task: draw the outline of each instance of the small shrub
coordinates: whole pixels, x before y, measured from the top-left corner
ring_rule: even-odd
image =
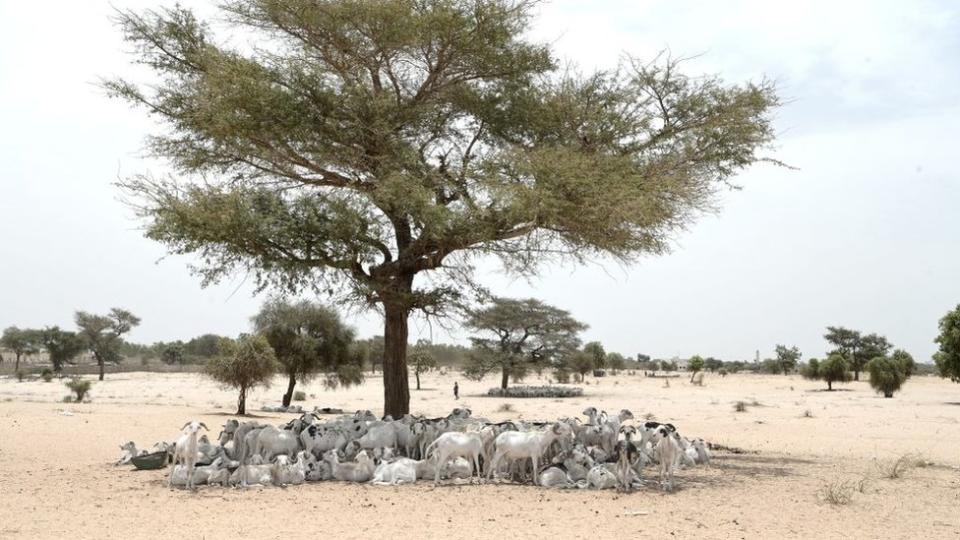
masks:
[[[19,382],[23,382],[23,381],[25,377],[25,373],[22,371],[17,371],[16,373],[16,377],[18,381]]]
[[[62,398],[62,402],[65,403],[72,403],[74,399],[73,400],[73,396],[69,395],[67,395]]]
[[[819,490],[819,494],[822,499],[832,505],[847,505],[852,501],[854,489],[853,483],[848,481],[835,480],[825,483]]]
[[[726,369],[722,368],[718,371],[718,372],[721,377],[725,377],[728,375],[728,371]]]
[[[497,412],[513,412],[514,410],[514,406],[510,403],[503,403],[497,408]]]
[[[902,478],[907,471],[915,466],[917,458],[909,454],[904,454],[894,460],[886,461],[875,461],[875,466],[883,477],[889,479],[897,479]]]
[[[44,368],[41,372],[41,378],[42,378],[44,382],[51,382],[53,377],[53,372],[48,368]]]
[[[89,391],[92,385],[92,382],[88,380],[78,378],[74,378],[65,383],[65,386],[75,394],[76,398],[76,402],[83,402]]]
[[[295,391],[292,397],[292,401],[305,401],[306,399],[306,393],[303,391]]]
[[[812,418],[814,417],[813,414],[810,409],[807,409],[803,412],[802,417],[805,418]]]
[[[734,405],[734,411],[737,412],[746,412],[747,410],[747,404],[743,401],[737,401]]]

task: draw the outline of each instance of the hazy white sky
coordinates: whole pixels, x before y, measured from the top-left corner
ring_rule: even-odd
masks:
[[[592,327],[584,336],[625,354],[647,353],[657,357],[707,355],[733,360],[771,354],[776,343],[797,344],[807,357],[823,355],[825,325],[844,325],[881,334],[928,362],[939,317],[960,301],[960,180],[955,172],[956,126],[960,121],[960,10],[954,1],[848,1],[840,2],[557,0],[543,5],[533,34],[554,44],[556,52],[586,68],[611,66],[624,51],[647,58],[668,47],[677,56],[700,55],[687,66],[688,71],[718,73],[730,82],[766,76],[777,81],[787,103],[778,113],[778,157],[800,170],[755,167],[737,180],[745,189],[725,195],[720,215],[705,217],[676,240],[674,253],[626,268],[610,264],[551,269],[535,281],[512,280],[491,269],[483,279],[494,291],[507,296],[534,296],[567,309]],[[110,23],[111,3],[99,0],[0,3],[0,326],[72,325],[73,310],[104,311],[115,305],[133,310],[144,322],[129,337],[140,342],[186,338],[206,332],[237,334],[261,304],[242,278],[203,290],[181,257],[164,257],[163,247],[144,238],[111,183],[120,175],[163,170],[140,155],[144,136],[157,128],[143,113],[106,98],[95,84],[97,78],[130,72],[120,35]],[[378,315],[349,316],[361,335],[382,333]],[[116,8],[168,6],[156,0],[112,0]],[[431,335],[440,342],[463,339],[434,326]],[[212,1],[181,1],[211,14]],[[431,328],[415,322],[411,334],[429,336]]]

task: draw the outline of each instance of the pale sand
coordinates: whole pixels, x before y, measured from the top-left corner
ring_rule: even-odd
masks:
[[[424,391],[412,391],[411,410],[434,416],[446,414],[456,405],[468,405],[478,417],[544,419],[577,415],[590,404],[611,412],[624,408],[675,423],[683,434],[759,453],[735,455],[719,452],[712,467],[680,470],[677,491],[666,495],[651,487],[627,496],[611,491],[553,491],[518,485],[447,485],[436,488],[430,483],[389,488],[328,482],[295,487],[240,490],[202,487],[197,494],[166,489],[164,472],[140,472],[112,465],[121,443],[130,439],[147,446],[159,440],[171,440],[187,419],[203,420],[215,431],[234,410],[234,396],[198,375],[131,373],[108,375],[108,381],[94,384],[91,404],[58,403],[67,392],[61,383],[0,381],[0,538],[193,538],[299,538],[303,537],[462,538],[611,538],[617,536],[716,538],[960,538],[960,385],[930,377],[912,378],[894,400],[877,397],[864,382],[841,385],[842,391],[820,392],[822,385],[793,376],[707,375],[704,387],[693,387],[684,378],[664,380],[624,375],[597,380],[589,377],[584,398],[557,400],[494,399],[479,396],[497,381],[470,382],[455,374],[424,376]],[[381,379],[372,376],[362,387],[329,392],[314,383],[303,389],[313,396],[303,405],[376,410],[382,405]],[[819,500],[818,491],[829,480],[867,481],[848,506],[832,506]],[[902,479],[883,479],[878,466],[906,453],[919,454],[934,465],[911,469]],[[283,386],[279,379],[272,390],[253,392],[247,408],[265,421],[280,422],[295,415],[260,413],[261,404],[277,402]],[[741,414],[732,410],[736,400],[759,403]],[[460,381],[461,401],[452,400],[453,380]],[[516,411],[499,414],[497,408],[508,401]]]

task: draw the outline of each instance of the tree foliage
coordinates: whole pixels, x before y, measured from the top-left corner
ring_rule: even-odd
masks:
[[[430,350],[430,342],[426,340],[418,340],[418,343],[408,355],[409,361],[413,368],[416,381],[416,389],[421,390],[420,375],[432,369],[437,367],[437,360]]]
[[[539,368],[558,363],[580,345],[578,334],[588,327],[574,318],[566,311],[546,304],[536,299],[491,298],[487,306],[468,311],[464,326],[478,335],[470,337],[473,348],[464,372],[467,377],[478,380],[493,370],[501,371],[501,388],[507,388],[509,378],[522,379],[531,368]]]
[[[246,414],[246,399],[248,390],[257,386],[269,386],[272,378],[280,366],[268,341],[262,336],[243,336],[237,342],[226,338],[220,341],[220,354],[210,359],[205,367],[206,374],[221,384],[238,389],[237,414],[241,415]]]
[[[70,362],[85,349],[85,343],[76,333],[62,330],[57,326],[45,328],[40,334],[40,340],[44,348],[47,352],[54,371],[58,373],[62,371],[64,364]]]
[[[602,344],[597,341],[587,342],[583,347],[583,351],[591,355],[593,359],[593,369],[597,370],[604,369],[607,365],[607,354]]]
[[[890,357],[876,357],[865,366],[870,376],[869,385],[879,393],[883,394],[885,398],[892,398],[894,393],[900,390],[905,381],[909,378],[910,374],[907,370],[908,366],[901,360],[896,360]]]
[[[626,367],[626,361],[623,355],[619,353],[615,352],[611,352],[606,354],[606,364],[612,371],[615,375]]]
[[[265,303],[253,320],[254,330],[266,338],[288,379],[288,387],[282,398],[283,407],[289,406],[297,382],[306,382],[318,372],[326,373],[327,379],[336,379],[336,383],[328,382],[327,386],[349,386],[363,382],[362,365],[355,365],[354,360],[358,358],[350,349],[354,338],[354,331],[342,322],[338,313],[332,309],[316,303],[305,300],[290,302],[280,299],[275,299]]]
[[[938,345],[938,350],[934,356],[934,360],[941,377],[949,378],[955,382],[960,382],[960,304],[954,310],[947,313],[939,322],[939,334],[934,340]]]
[[[594,356],[588,352],[582,351],[575,351],[564,359],[567,370],[577,374],[580,381],[584,381],[584,376],[592,370],[594,365]]]
[[[833,390],[832,385],[836,382],[849,382],[852,378],[849,372],[849,365],[846,359],[840,353],[835,353],[816,365],[816,378],[828,383],[828,390]],[[811,360],[811,367],[814,362]]]
[[[140,323],[140,319],[128,311],[120,308],[113,308],[108,315],[98,315],[80,311],[75,312],[75,322],[78,328],[78,335],[86,347],[93,355],[99,367],[99,380],[104,380],[104,369],[106,363],[119,363],[122,359],[121,351],[122,343],[121,336],[131,330]]]
[[[649,63],[627,58],[618,69],[582,75],[552,56],[549,46],[528,40],[535,0],[360,1],[356,0],[230,0],[222,4],[231,33],[255,39],[256,47],[231,46],[185,8],[118,13],[118,23],[138,62],[153,71],[156,78],[143,86],[119,79],[104,82],[109,94],[142,106],[168,128],[148,140],[152,153],[169,159],[177,173],[173,179],[133,178],[122,183],[146,220],[146,235],[180,254],[196,254],[203,263],[195,269],[210,284],[237,270],[249,273],[261,288],[276,285],[292,291],[312,289],[383,309],[385,317],[385,412],[397,418],[409,410],[406,366],[407,318],[413,310],[439,315],[472,284],[470,259],[489,254],[499,256],[508,270],[530,275],[556,256],[581,260],[597,254],[629,261],[642,254],[666,252],[671,235],[714,204],[716,193],[739,171],[760,160],[774,136],[770,112],[779,102],[770,82],[727,85],[716,77],[683,75],[679,62],[663,57]],[[415,283],[415,277],[426,271],[431,279]]]
[[[783,345],[778,344],[775,349],[776,359],[779,368],[783,374],[787,374],[795,369],[802,355],[799,349],[795,346],[789,348]]]
[[[38,353],[41,347],[40,331],[31,329],[21,329],[15,326],[12,326],[5,329],[0,337],[0,347],[5,348],[14,353],[15,357],[15,363],[14,372],[18,372],[20,363],[22,357],[32,355]],[[2,356],[0,356],[0,362],[2,362]]]

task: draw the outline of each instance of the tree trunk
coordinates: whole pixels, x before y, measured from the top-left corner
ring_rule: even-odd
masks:
[[[99,376],[98,380],[103,382],[104,378],[104,362],[102,359],[98,359],[99,372]]]
[[[409,395],[408,372],[406,360],[406,354],[408,335],[408,320],[409,310],[402,303],[389,301],[384,303],[385,318],[384,351],[382,371],[384,386],[384,409],[383,414],[398,419],[409,413]]]
[[[14,374],[15,374],[20,371],[19,370],[19,365],[21,356],[18,352],[18,354],[16,354],[15,367]]]
[[[296,384],[296,380],[295,373],[289,373],[288,376],[289,376],[288,387],[286,392],[283,396],[282,401],[282,407],[289,407],[291,402],[294,390]]]
[[[242,386],[241,385],[239,394],[237,403],[238,403],[237,415],[246,415],[245,411],[246,387]]]
[[[893,393],[887,392],[885,392],[884,395],[885,398],[891,398],[893,397]]]
[[[508,386],[508,382],[509,372],[507,367],[504,367],[502,371],[501,385],[501,389],[506,390]]]
[[[828,383],[828,391],[832,391],[832,381],[827,381]]]
[[[415,369],[416,389],[418,392],[421,388],[420,381],[420,376],[419,378],[420,373],[419,368]]]

